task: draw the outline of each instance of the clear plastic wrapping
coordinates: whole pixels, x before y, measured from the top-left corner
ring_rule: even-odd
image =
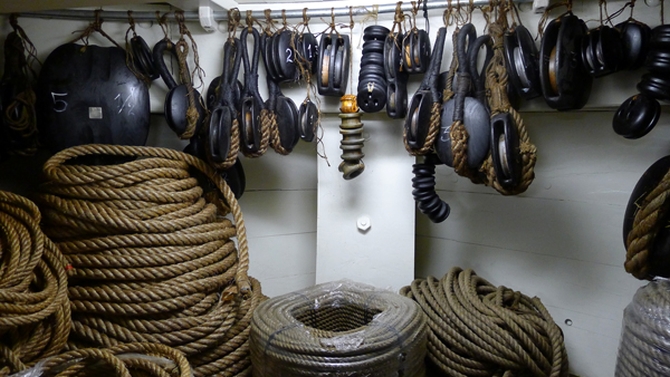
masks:
[[[423,312],[414,301],[394,293],[351,281],[344,280],[324,284],[271,299],[259,305],[252,318],[250,341],[254,377],[287,376],[321,376],[338,377],[357,376],[382,377],[395,376],[416,377],[425,376],[424,358],[426,351],[427,327]]]
[[[659,278],[638,289],[631,302],[624,311],[621,337],[615,373],[615,377],[665,377],[670,376],[670,280]]]

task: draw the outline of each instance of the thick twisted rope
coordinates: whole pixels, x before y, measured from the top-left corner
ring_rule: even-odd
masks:
[[[401,294],[417,301],[427,315],[429,327],[428,342],[428,356],[433,365],[450,376],[499,376],[522,375],[550,377],[568,376],[568,359],[563,340],[562,333],[538,298],[531,298],[505,287],[495,287],[472,271],[454,268],[440,280],[433,277],[413,281],[411,285],[401,289]]]
[[[254,376],[262,377],[267,376],[364,376],[377,377],[400,376],[412,377],[425,375],[426,332],[427,326],[423,313],[414,302],[391,292],[378,290],[346,281],[329,283],[270,299],[259,306],[253,316],[251,335],[251,349],[254,366]]]
[[[670,333],[668,323],[670,303],[670,282],[666,279],[660,279],[651,282],[637,291],[632,301],[624,311],[623,325],[615,372],[616,377],[663,377],[670,375],[670,357],[667,353],[667,345],[670,340]]]
[[[148,343],[129,343],[106,349],[90,348],[69,351],[43,360],[30,370],[20,376],[33,376],[66,377],[71,376],[94,377],[102,375],[107,376],[132,377],[192,377],[191,367],[182,353],[164,345]]]
[[[261,110],[260,117],[260,131],[261,137],[260,139],[258,151],[253,153],[243,149],[243,153],[246,157],[255,158],[263,156],[266,153],[269,146],[271,130],[272,126],[272,120],[269,114],[269,110],[265,108]]]
[[[0,265],[0,377],[21,371],[33,365],[40,359],[59,353],[65,345],[70,331],[70,308],[67,295],[66,261],[53,242],[42,233],[39,226],[41,219],[37,206],[26,198],[0,190],[0,254],[2,261]]]
[[[268,110],[264,113],[261,113],[261,122],[265,124],[269,125],[269,143],[272,148],[279,154],[284,155],[288,155],[291,151],[286,149],[281,145],[281,141],[279,131],[277,119],[277,114],[273,111]]]
[[[500,23],[492,23],[489,27],[490,33],[494,42],[493,48],[494,52],[492,59],[488,67],[486,81],[489,103],[491,110],[491,117],[501,113],[510,113],[519,137],[519,151],[521,158],[522,173],[518,185],[510,190],[501,186],[496,178],[496,174],[491,154],[478,169],[486,178],[485,184],[492,187],[504,195],[515,195],[525,192],[534,179],[534,169],[537,159],[536,155],[537,149],[530,139],[521,115],[511,106],[507,95],[508,75],[504,57],[504,30]]]
[[[469,167],[467,149],[469,136],[462,120],[453,121],[449,131],[450,137],[454,171],[459,175],[470,178],[474,183],[480,183],[480,179],[477,176],[477,172]],[[454,48],[446,85],[443,96],[443,102],[454,98],[456,94],[453,87],[453,81],[457,79],[457,90],[467,92],[470,85],[470,80],[469,75],[458,73],[458,68],[460,64],[457,52],[459,29],[456,29],[452,36],[452,44]]]
[[[238,119],[234,118],[231,126],[230,145],[228,153],[225,160],[222,162],[217,162],[209,160],[210,164],[217,169],[222,170],[226,170],[232,167],[236,162],[240,149],[240,130],[239,123]],[[205,121],[209,124],[209,118]],[[208,142],[205,148],[209,148]]]
[[[662,227],[665,226],[665,222],[661,221],[661,217],[665,210],[665,204],[670,194],[670,169],[663,177],[661,181],[648,193],[643,197],[636,201],[637,208],[634,218],[631,230],[626,236],[626,260],[624,264],[626,271],[639,279],[649,279],[650,260],[649,260],[652,247],[657,234]]]
[[[73,330],[68,345],[70,349],[86,347],[110,347],[127,342],[149,342],[167,345],[184,353],[193,367],[195,376],[249,376],[248,336],[251,313],[262,297],[258,282],[248,277],[248,247],[242,213],[232,191],[216,171],[197,158],[174,150],[160,148],[96,145],[86,145],[63,150],[46,162],[44,172],[48,180],[39,199],[43,211],[45,232],[53,237],[73,267],[68,292],[71,301]],[[132,161],[110,165],[85,165],[82,159],[101,156],[130,157]],[[216,189],[205,193],[202,187],[206,180]],[[225,216],[231,212],[235,225]],[[237,235],[237,248],[231,238]]]

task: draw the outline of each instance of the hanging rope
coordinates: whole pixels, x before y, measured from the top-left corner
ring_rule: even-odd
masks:
[[[425,279],[418,279],[400,290],[401,295],[414,299],[422,308],[427,316],[430,330],[428,336],[428,357],[431,363],[449,376],[511,376],[518,375],[550,377],[568,376],[568,359],[561,331],[538,298],[531,298],[503,286],[496,287],[470,270],[463,270],[457,267],[439,280],[430,276]]]
[[[178,136],[182,139],[189,139],[194,136],[198,125],[198,121],[200,117],[196,103],[197,100],[203,101],[201,97],[196,98],[195,91],[196,89],[193,84],[193,77],[197,74],[202,86],[203,80],[204,72],[200,66],[197,45],[194,39],[185,24],[183,11],[175,11],[175,18],[179,26],[180,37],[175,46],[177,54],[181,81],[187,88],[188,107],[186,111],[187,126],[184,132]],[[184,36],[188,36],[193,50],[195,67],[193,71],[189,71],[187,61],[190,48]],[[203,108],[205,104],[200,104]]]
[[[520,163],[522,167],[521,178],[516,186],[511,189],[504,188],[497,179],[492,157],[490,154],[480,167],[480,171],[486,178],[484,183],[504,195],[515,195],[525,192],[534,179],[534,169],[537,158],[537,147],[531,142],[522,117],[510,104],[507,93],[508,77],[504,56],[504,28],[500,23],[496,22],[490,25],[489,29],[494,43],[493,47],[494,53],[487,70],[486,84],[491,112],[491,117],[501,113],[509,113],[519,136],[519,153],[521,157]],[[490,148],[496,148],[493,144]]]
[[[45,163],[44,172],[48,180],[39,199],[43,211],[45,232],[54,238],[73,267],[68,292],[71,301],[73,330],[68,345],[70,349],[86,347],[109,347],[128,342],[149,342],[167,345],[184,353],[193,367],[194,377],[224,374],[231,376],[249,375],[248,338],[251,313],[262,297],[259,283],[247,275],[249,259],[245,227],[241,211],[233,193],[220,175],[203,161],[187,154],[164,148],[96,145],[85,145],[60,151]],[[83,163],[103,156],[128,159],[133,161],[109,165],[88,165]],[[235,225],[225,217],[231,212]],[[231,238],[237,235],[237,247]],[[213,188],[206,192],[201,185]]]
[[[64,347],[70,331],[70,308],[67,296],[67,287],[66,262],[54,243],[44,236],[39,226],[41,219],[37,206],[26,198],[11,193],[0,191],[0,306],[0,376],[6,376],[23,370],[33,365],[39,360],[59,353]]]
[[[670,302],[670,281],[662,279],[651,282],[637,291],[632,301],[624,311],[622,331],[618,353],[615,376],[643,377],[661,377],[668,376],[670,372],[670,357],[667,352],[667,345],[670,340],[670,335],[668,323]]]
[[[55,377],[60,376],[65,377],[74,375],[79,376],[99,376],[102,371],[104,376],[135,377],[191,377],[191,367],[183,354],[167,346],[149,343],[129,343],[106,349],[90,348],[70,351],[50,358],[44,359],[31,370],[25,372],[27,376],[46,376]]]
[[[39,147],[36,111],[35,113],[36,96],[33,87],[37,74],[33,67],[36,63],[41,64],[37,58],[35,47],[17,21],[17,15],[13,13],[10,17],[10,24],[14,31],[6,36],[4,55],[5,61],[5,70],[1,82],[4,93],[15,93],[7,103],[3,103],[2,123],[7,127],[5,146],[9,153],[22,156],[33,156]]]
[[[657,234],[661,228],[666,224],[661,218],[665,210],[665,204],[670,194],[670,169],[663,177],[661,181],[648,193],[642,198],[636,201],[637,208],[631,230],[626,236],[626,259],[624,266],[626,271],[639,279],[650,279],[649,275],[650,263],[649,259],[652,247]]]

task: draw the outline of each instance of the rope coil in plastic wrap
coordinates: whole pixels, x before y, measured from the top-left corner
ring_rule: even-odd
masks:
[[[87,377],[113,376],[124,377],[191,377],[191,368],[183,354],[167,346],[149,343],[129,343],[106,349],[90,348],[69,351],[49,358],[44,359],[32,368],[12,376],[13,377],[66,377],[70,376]]]
[[[250,374],[248,339],[251,314],[263,296],[258,282],[248,276],[248,249],[242,213],[232,192],[221,176],[204,162],[187,154],[163,148],[95,145],[84,145],[61,151],[46,162],[43,169],[47,179],[39,199],[43,213],[45,232],[56,241],[73,268],[69,282],[68,294],[72,305],[72,332],[67,346],[71,349],[90,347],[112,347],[122,343],[147,342],[165,344],[184,353],[193,367],[195,376],[245,376]],[[111,157],[129,162],[90,166],[86,161],[102,161]],[[235,225],[225,216],[231,212]],[[233,239],[237,235],[237,249]]]
[[[21,371],[35,364],[39,359],[57,354],[65,345],[70,329],[70,308],[67,295],[67,278],[66,269],[67,263],[53,242],[46,237],[39,228],[40,212],[35,204],[22,196],[0,191],[0,377]]]
[[[615,377],[665,377],[670,375],[670,280],[659,278],[638,289],[631,302],[624,311],[622,331],[615,373]]]
[[[455,267],[440,280],[433,277],[413,281],[411,285],[401,289],[401,294],[418,302],[426,314],[429,327],[428,340],[428,358],[437,369],[450,376],[501,376],[506,377],[515,375],[553,377],[568,376],[568,359],[561,331],[537,297],[531,298],[505,287],[495,287],[472,271]]]
[[[382,377],[395,376],[416,377],[425,375],[425,359],[427,327],[424,316],[420,309],[414,302],[394,293],[347,281],[321,284],[308,289],[273,298],[259,305],[252,318],[251,337],[251,354],[255,377],[280,376],[354,376]]]

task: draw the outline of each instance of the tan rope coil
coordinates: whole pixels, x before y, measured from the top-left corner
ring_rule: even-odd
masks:
[[[71,349],[93,346],[108,347],[130,342],[153,342],[173,347],[185,354],[193,367],[195,376],[249,376],[248,336],[251,313],[262,297],[259,283],[248,277],[248,248],[241,210],[231,190],[217,172],[201,160],[184,153],[164,148],[94,145],[84,145],[60,151],[45,163],[44,172],[48,180],[39,199],[43,211],[45,232],[54,238],[73,267],[68,292],[71,301],[73,330],[68,345]],[[99,156],[116,156],[134,160],[110,165],[88,165],[82,162]],[[205,193],[202,185],[212,184],[216,188]],[[231,211],[235,224],[225,217]],[[237,235],[237,251],[232,238]]]
[[[66,269],[67,263],[55,245],[40,230],[40,213],[36,205],[24,197],[0,190],[0,377],[26,369],[42,358],[54,355],[61,351],[65,345],[70,329],[70,308],[67,296],[67,278]]]
[[[667,206],[666,202],[670,196],[670,170],[668,170],[659,183],[646,195],[635,202],[638,207],[635,214],[631,230],[626,236],[626,259],[624,266],[626,271],[639,279],[650,279],[649,268],[651,249],[653,247],[655,238],[659,231],[666,223],[661,220]]]
[[[68,377],[72,376],[85,377],[109,377],[113,376],[124,377],[191,377],[191,367],[182,353],[164,345],[148,343],[129,343],[106,349],[90,348],[69,351],[56,356],[44,359],[31,369],[26,371],[14,377]]]
[[[615,373],[615,377],[664,377],[670,375],[670,327],[668,322],[670,317],[670,282],[666,279],[658,279],[638,289],[631,302],[624,311],[623,323]]]
[[[396,376],[417,377],[425,375],[425,362],[427,325],[423,313],[413,301],[396,294],[349,281],[342,281],[322,284],[300,291],[273,298],[259,305],[253,316],[251,331],[251,351],[255,377],[288,376],[294,377],[311,376],[330,376],[334,377],[357,376],[380,377]]]
[[[440,280],[430,277],[413,281],[411,285],[401,289],[401,294],[417,301],[427,315],[429,328],[428,341],[428,357],[434,366],[450,376],[508,376],[519,375],[551,377],[568,376],[568,359],[561,331],[537,297],[531,298],[503,286],[496,287],[470,270],[463,270],[456,267]]]

